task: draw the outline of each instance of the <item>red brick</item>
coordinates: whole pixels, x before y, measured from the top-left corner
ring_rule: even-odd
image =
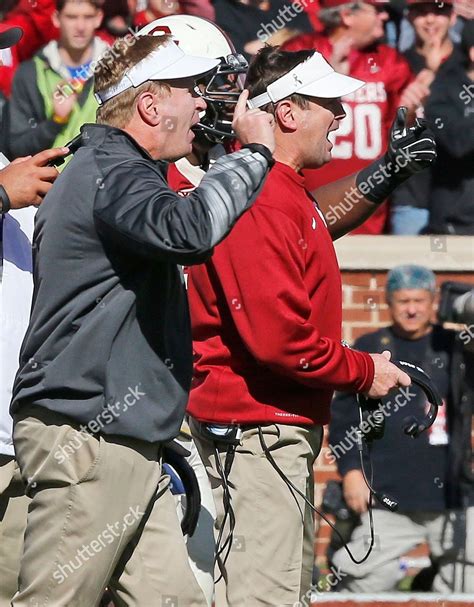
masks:
[[[379,309],[386,306],[385,299],[385,292],[381,289],[360,289],[356,288],[352,290],[352,304],[357,305],[361,305],[370,310],[373,309]]]
[[[362,327],[352,327],[352,344],[359,337],[375,330],[375,326],[368,324],[366,326]]]
[[[362,272],[346,271],[342,273],[342,283],[355,286],[360,286],[364,287],[369,288],[370,280],[372,273],[368,272]]]
[[[382,322],[387,324],[387,325],[392,323],[392,317],[390,312],[387,308],[385,309],[380,309],[380,307],[377,311],[378,315],[378,322]]]
[[[362,309],[356,309],[350,308],[348,309],[344,309],[343,314],[343,322],[349,323],[354,322],[366,322],[371,325],[372,319],[372,311],[370,308]]]

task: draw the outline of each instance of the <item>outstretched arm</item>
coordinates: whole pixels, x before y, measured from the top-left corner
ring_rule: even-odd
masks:
[[[383,203],[396,187],[405,181],[412,175],[428,167],[436,159],[436,146],[433,134],[424,121],[417,119],[413,127],[407,128],[407,108],[399,108],[391,129],[388,149],[384,155],[357,173],[317,189],[313,193],[326,219],[331,237],[335,240],[359,226]]]

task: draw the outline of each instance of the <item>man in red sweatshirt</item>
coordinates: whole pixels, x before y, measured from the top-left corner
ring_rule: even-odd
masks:
[[[339,98],[358,89],[363,82],[336,73],[320,54],[310,50],[291,53],[268,47],[261,51],[249,69],[247,81],[251,107],[262,107],[275,115],[276,162],[253,208],[241,218],[230,236],[216,247],[213,257],[205,264],[191,268],[188,281],[195,355],[195,373],[189,407],[192,431],[211,480],[217,509],[217,560],[222,576],[216,587],[216,605],[237,607],[268,605],[289,606],[309,596],[313,561],[314,528],[312,511],[301,496],[313,501],[313,465],[321,446],[323,425],[329,422],[329,407],[334,389],[366,393],[373,398],[383,397],[393,388],[410,385],[409,377],[389,362],[389,355],[360,353],[341,345],[341,278],[332,242],[368,217],[400,181],[430,163],[435,156],[433,139],[422,124],[406,130],[403,112],[399,113],[387,154],[365,170],[318,191],[318,203],[305,189],[301,169],[316,168],[330,161],[332,145],[327,138],[344,114]],[[324,215],[351,190],[358,193],[358,202],[328,227]],[[399,147],[410,146],[410,152],[402,164]],[[286,484],[284,475],[303,495]]]

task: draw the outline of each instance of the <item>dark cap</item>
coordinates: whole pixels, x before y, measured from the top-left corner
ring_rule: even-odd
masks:
[[[14,27],[6,28],[0,24],[0,49],[4,49],[9,48],[17,44],[23,35],[23,30],[19,27]]]

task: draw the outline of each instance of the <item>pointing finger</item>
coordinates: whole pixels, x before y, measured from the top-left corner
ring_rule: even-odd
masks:
[[[233,118],[235,120],[246,113],[247,107],[247,102],[249,95],[249,91],[245,88],[240,95],[234,110],[234,114]]]

